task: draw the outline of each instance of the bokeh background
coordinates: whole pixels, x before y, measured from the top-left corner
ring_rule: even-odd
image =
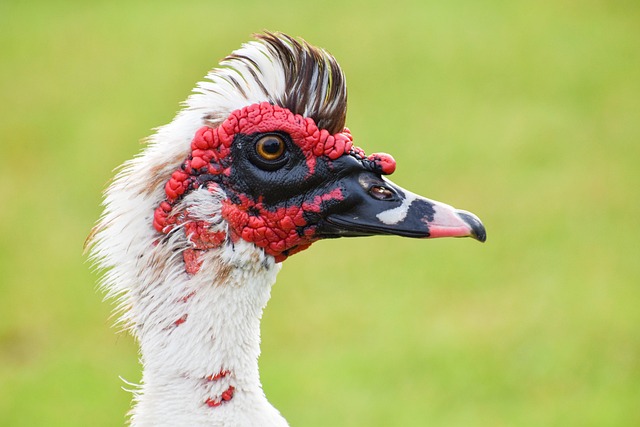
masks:
[[[325,241],[285,262],[264,317],[261,374],[267,395],[293,426],[640,426],[640,2],[615,0],[468,1],[322,1],[30,1],[1,0],[0,13],[0,426],[122,426],[131,400],[120,377],[135,384],[141,375],[132,338],[112,328],[111,306],[96,289],[97,278],[82,253],[83,241],[100,213],[101,194],[115,167],[141,150],[138,141],[171,119],[194,85],[218,61],[261,29],[279,30],[301,37],[334,53],[347,74],[350,98],[348,125],[365,151],[390,151],[399,163],[393,180],[417,192],[477,213],[489,229],[487,244],[458,239],[423,241],[395,238]]]

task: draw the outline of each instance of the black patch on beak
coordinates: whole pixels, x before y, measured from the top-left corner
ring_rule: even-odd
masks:
[[[486,233],[483,225],[475,215],[464,211],[459,211],[448,205],[427,199],[409,192],[372,172],[360,170],[344,177],[338,181],[345,197],[343,201],[332,207],[331,212],[325,212],[319,224],[317,234],[321,237],[347,237],[381,235],[395,235],[414,238],[445,237],[473,237],[481,241],[486,240]]]

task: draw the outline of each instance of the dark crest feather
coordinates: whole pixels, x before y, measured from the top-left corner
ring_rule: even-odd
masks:
[[[347,104],[347,92],[345,78],[340,67],[335,58],[324,50],[313,46],[302,40],[295,39],[285,34],[266,32],[255,37],[264,43],[277,61],[281,63],[285,76],[285,89],[280,98],[272,101],[296,113],[313,118],[319,128],[335,133],[342,131],[345,127]]]

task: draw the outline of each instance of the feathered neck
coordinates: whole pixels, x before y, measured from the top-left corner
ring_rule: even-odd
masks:
[[[260,320],[279,266],[246,243],[238,242],[233,251],[221,249],[219,254],[205,253],[199,273],[191,278],[160,280],[150,289],[140,288],[136,303],[130,314],[136,317],[136,331],[140,344],[142,362],[144,366],[143,381],[132,416],[132,426],[188,425],[193,426],[287,426],[286,422],[267,401],[261,388],[257,361],[260,351]]]
[[[201,252],[197,274],[189,274],[185,269],[184,251],[191,244],[184,232],[177,230],[160,241],[149,225],[152,200],[142,186],[130,184],[112,187],[109,193],[110,204],[129,208],[110,213],[111,223],[98,231],[94,254],[104,260],[120,259],[112,265],[105,278],[108,291],[118,297],[123,314],[122,320],[139,342],[143,372],[142,384],[135,394],[135,405],[130,416],[133,426],[187,425],[192,426],[287,426],[286,422],[267,401],[261,388],[257,362],[260,351],[260,319],[280,265],[253,245],[241,240],[229,241],[218,247]],[[195,218],[206,218],[222,232],[226,231],[226,223],[218,218],[220,201],[205,189],[190,194],[182,203],[186,206],[199,206],[191,210]]]

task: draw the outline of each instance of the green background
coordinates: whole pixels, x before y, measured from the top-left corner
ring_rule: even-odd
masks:
[[[322,242],[286,261],[264,316],[261,373],[267,396],[294,426],[640,426],[640,3],[636,1],[464,1],[399,0],[392,2],[126,1],[0,1],[0,426],[122,426],[131,400],[120,377],[135,383],[141,376],[132,339],[112,327],[111,306],[95,288],[98,277],[82,254],[83,241],[100,212],[100,197],[115,167],[141,150],[138,141],[171,119],[196,82],[218,61],[263,28],[288,32],[329,50],[337,57],[347,76],[350,96],[348,122],[358,144],[368,151],[389,151],[399,163],[393,181],[424,195],[477,213],[488,228],[487,244],[455,239],[423,241],[386,237]]]

